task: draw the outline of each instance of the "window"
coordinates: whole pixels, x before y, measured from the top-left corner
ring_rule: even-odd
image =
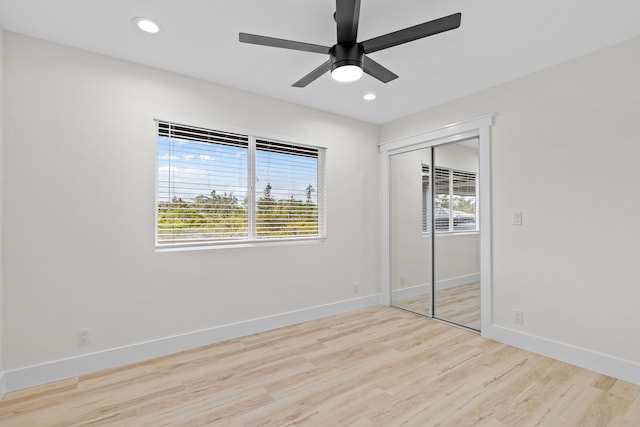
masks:
[[[309,237],[318,236],[318,205],[317,201],[318,185],[318,166],[319,148],[304,147],[283,143],[258,139],[256,143],[256,188],[262,192],[257,195],[256,226],[256,238]]]
[[[216,245],[239,243],[324,238],[324,149],[218,130],[208,129],[162,121],[158,121],[158,145],[156,247],[164,247]]]
[[[434,181],[434,200],[435,228],[436,232],[477,231],[476,184],[476,173],[436,167]],[[430,223],[429,214],[429,206],[431,198],[431,185],[429,165],[422,165],[422,228],[425,233],[429,232]]]

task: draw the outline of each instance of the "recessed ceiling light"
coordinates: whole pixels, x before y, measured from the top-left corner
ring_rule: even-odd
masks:
[[[157,23],[152,20],[148,18],[138,17],[133,19],[134,24],[141,30],[148,33],[156,33],[160,31],[160,27]]]
[[[339,82],[350,82],[355,81],[361,78],[363,71],[359,66],[353,65],[344,65],[334,69],[331,73],[333,79]]]
[[[369,101],[376,99],[376,95],[373,93],[368,93],[363,96],[363,98],[364,100]]]

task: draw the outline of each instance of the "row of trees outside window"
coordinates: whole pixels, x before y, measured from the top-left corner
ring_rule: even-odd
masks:
[[[241,200],[232,193],[219,194],[215,189],[207,195],[199,195],[190,200],[175,196],[169,201],[158,202],[158,239],[160,243],[220,240],[233,240],[246,239],[249,233],[248,226],[248,200],[246,196]],[[318,207],[313,196],[315,190],[312,185],[307,186],[305,200],[299,199],[292,195],[287,198],[278,199],[272,195],[272,186],[268,182],[256,204],[256,237],[261,238],[289,238],[318,236]]]

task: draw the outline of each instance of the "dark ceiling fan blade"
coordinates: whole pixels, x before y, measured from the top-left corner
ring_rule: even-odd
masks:
[[[371,59],[364,55],[363,60],[363,71],[368,74],[384,83],[387,83],[399,77],[392,72],[375,61]]]
[[[336,0],[336,9],[335,18],[337,26],[337,43],[356,43],[357,37],[359,19],[360,9],[360,0]]]
[[[331,62],[332,61],[328,60],[322,64],[298,81],[291,86],[295,87],[299,87],[301,88],[306,86],[318,78],[331,69]]]
[[[330,47],[283,39],[244,33],[239,33],[239,42],[267,46],[288,49],[325,54],[329,54]]]
[[[457,13],[391,33],[370,39],[360,43],[367,54],[405,43],[440,33],[458,28],[461,22],[461,13]]]

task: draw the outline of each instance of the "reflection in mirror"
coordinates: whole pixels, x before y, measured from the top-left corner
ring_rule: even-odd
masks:
[[[477,137],[466,140],[390,155],[390,253],[391,305],[407,310],[453,323],[475,330],[480,330],[480,236],[478,212],[478,178],[479,162]]]
[[[425,190],[428,194],[428,168],[430,164],[430,147],[390,156],[390,209],[391,305],[425,315],[431,316],[431,237],[427,230],[428,218],[425,209]],[[425,183],[425,170],[423,165],[427,166],[427,174]]]
[[[434,164],[433,195],[435,226],[434,257],[433,261],[435,276],[434,317],[480,331],[480,237],[478,215],[478,139],[474,139],[434,146],[433,157]]]

